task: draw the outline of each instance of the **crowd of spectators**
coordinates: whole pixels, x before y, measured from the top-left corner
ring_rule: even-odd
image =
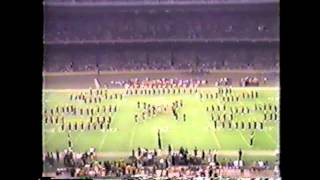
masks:
[[[93,50],[85,47],[70,49],[70,47],[63,47],[63,49],[56,49],[50,48],[45,52],[44,63],[44,70],[48,72],[59,72],[72,71],[76,72],[81,71],[126,71],[149,70],[180,70],[195,71],[200,70],[204,72],[207,72],[218,69],[278,69],[279,55],[276,48],[269,48],[265,47],[260,50],[256,47],[238,48],[232,48],[228,50],[224,48],[220,48],[219,50],[213,48],[203,49],[196,49],[186,48],[182,50],[161,50],[164,48],[159,48],[156,50],[135,50],[131,49],[123,50],[115,50],[112,48],[108,48],[98,47]]]
[[[64,159],[64,166],[56,169],[56,176],[87,177],[99,178],[106,177],[119,177],[123,178],[136,177],[155,178],[155,177],[178,178],[212,177],[240,177],[238,176],[252,177],[263,176],[270,177],[279,176],[278,162],[270,162],[261,160],[250,162],[240,159],[233,159],[219,158],[216,150],[208,150],[210,151],[198,150],[197,147],[189,151],[185,148],[181,147],[177,150],[173,150],[169,144],[168,150],[162,150],[158,149],[150,150],[146,148],[141,148],[133,149],[131,154],[127,159],[111,161],[99,161],[98,156],[94,148],[90,148],[89,152],[79,153],[72,152],[72,149],[68,149],[61,153],[46,153],[45,156],[44,162],[53,166],[55,161],[59,162],[59,155]]]
[[[275,13],[257,13],[253,14],[249,13],[228,13],[198,12],[189,12],[185,13],[181,12],[156,13],[144,12],[115,12],[93,13],[87,15],[82,13],[81,14],[65,12],[61,13],[52,12],[45,17],[44,26],[44,36],[46,42],[67,42],[106,41],[137,40],[154,40],[205,39],[237,40],[246,39],[266,39],[266,40],[279,38],[279,21]]]

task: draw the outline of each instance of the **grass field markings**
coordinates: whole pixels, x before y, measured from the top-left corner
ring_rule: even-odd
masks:
[[[240,130],[237,130],[237,131],[240,135],[241,138],[250,149],[251,147],[250,145],[245,138]]]
[[[266,137],[270,137],[269,138],[273,144],[278,145],[278,144],[268,132],[264,131],[263,132],[268,136]]]
[[[101,149],[104,144],[106,136],[109,134],[107,133],[106,132],[99,144],[98,150],[101,151],[103,151]]]
[[[136,130],[136,124],[134,124],[130,138],[129,145],[129,149],[131,149],[131,146],[132,148],[134,137],[136,132],[135,128]]]
[[[219,149],[223,148],[222,147],[219,140],[218,141],[218,137],[216,135],[216,131],[215,129],[212,133],[213,136],[217,144]]]
[[[267,132],[264,130],[263,133],[264,131],[268,138],[269,137],[270,138],[272,143],[273,143],[277,146],[278,146],[278,142],[277,144],[276,140],[274,140],[272,136]],[[257,100],[259,104],[262,102],[262,101],[258,99],[259,100]],[[278,130],[276,131],[279,131],[279,128],[277,128]],[[276,125],[276,127],[277,127],[277,126]]]

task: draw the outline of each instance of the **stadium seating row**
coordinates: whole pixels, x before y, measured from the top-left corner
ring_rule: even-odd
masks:
[[[182,70],[188,70],[198,68],[205,70],[222,69],[244,69],[248,68],[259,69],[267,69],[276,68],[279,62],[279,54],[276,47],[264,45],[265,46],[252,45],[236,47],[231,47],[219,48],[207,45],[209,47],[180,47],[175,49],[171,49],[163,47],[151,47],[148,45],[137,45],[137,47],[128,49],[119,47],[95,46],[91,47],[86,45],[81,46],[49,46],[45,47],[44,62],[44,70],[48,72],[75,71],[94,71],[98,69],[101,70],[115,71],[126,70],[167,70],[171,69]]]

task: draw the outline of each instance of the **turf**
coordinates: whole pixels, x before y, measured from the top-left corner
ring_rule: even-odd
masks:
[[[102,104],[107,104],[117,105],[118,111],[114,114],[112,118],[111,128],[118,130],[107,132],[99,130],[71,132],[71,137],[75,151],[85,151],[92,147],[96,147],[98,152],[122,152],[130,155],[131,150],[140,147],[151,149],[157,148],[157,129],[161,129],[162,146],[166,149],[169,143],[175,150],[182,146],[188,148],[190,152],[195,146],[200,150],[216,149],[222,151],[231,151],[240,149],[254,151],[269,151],[278,149],[278,137],[279,121],[267,121],[263,131],[257,130],[253,148],[249,146],[249,138],[252,130],[218,129],[213,129],[213,121],[211,121],[211,113],[206,112],[206,106],[223,103],[219,99],[205,100],[201,101],[198,94],[185,94],[183,95],[165,95],[143,96],[131,96],[125,97],[121,100],[103,100]],[[186,123],[182,121],[181,117],[179,121],[174,120],[174,116],[170,113],[164,114],[148,119],[140,123],[134,123],[134,114],[140,111],[137,107],[137,101],[150,103],[154,105],[169,104],[176,100],[180,100],[181,98],[184,102],[184,106],[178,110],[179,114],[185,113],[187,117]],[[244,91],[250,91],[254,89],[259,92],[259,99],[242,100],[239,102],[234,102],[226,103],[227,109],[231,106],[239,106],[244,105],[253,108],[255,104],[270,103],[279,105],[279,88],[239,88],[232,91],[236,94],[240,94]],[[67,147],[67,133],[59,130],[59,126],[47,124],[43,124],[43,151],[49,151],[62,150]],[[70,92],[66,90],[62,91],[57,90],[45,91],[43,93],[43,108],[53,108],[57,105],[66,104],[74,104],[85,107],[89,105],[69,101]],[[263,112],[254,112],[249,115],[235,115],[235,121],[263,121]],[[67,117],[64,121],[87,121],[87,117],[76,116],[78,117]],[[201,92],[216,92],[218,88],[202,88]],[[109,89],[108,91],[112,93],[125,91],[121,89]]]

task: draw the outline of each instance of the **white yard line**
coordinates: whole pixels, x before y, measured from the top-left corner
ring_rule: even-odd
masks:
[[[133,144],[134,137],[136,132],[135,130],[136,126],[136,125],[135,123],[130,137],[129,146],[129,148],[130,150]]]
[[[104,134],[102,141],[101,139],[98,149],[100,152],[103,145],[104,145],[105,139],[108,134],[108,133],[105,132],[105,136]]]
[[[249,148],[251,147],[249,143],[248,143],[240,130],[236,130],[240,133],[240,136],[245,143]]]
[[[271,135],[264,130],[263,133],[264,131],[266,135],[270,138],[271,142],[275,144],[277,146],[279,146],[279,144],[273,139]],[[262,101],[258,99],[259,105],[261,102]],[[280,101],[278,104],[280,105]],[[278,130],[279,132],[279,129]]]
[[[262,132],[266,132],[264,133],[268,136],[266,137],[269,137],[272,143],[276,145],[278,145],[271,135],[265,131]]]
[[[212,133],[215,140],[217,144],[219,149],[221,149],[221,145],[219,141],[217,135],[216,137],[215,129]]]

